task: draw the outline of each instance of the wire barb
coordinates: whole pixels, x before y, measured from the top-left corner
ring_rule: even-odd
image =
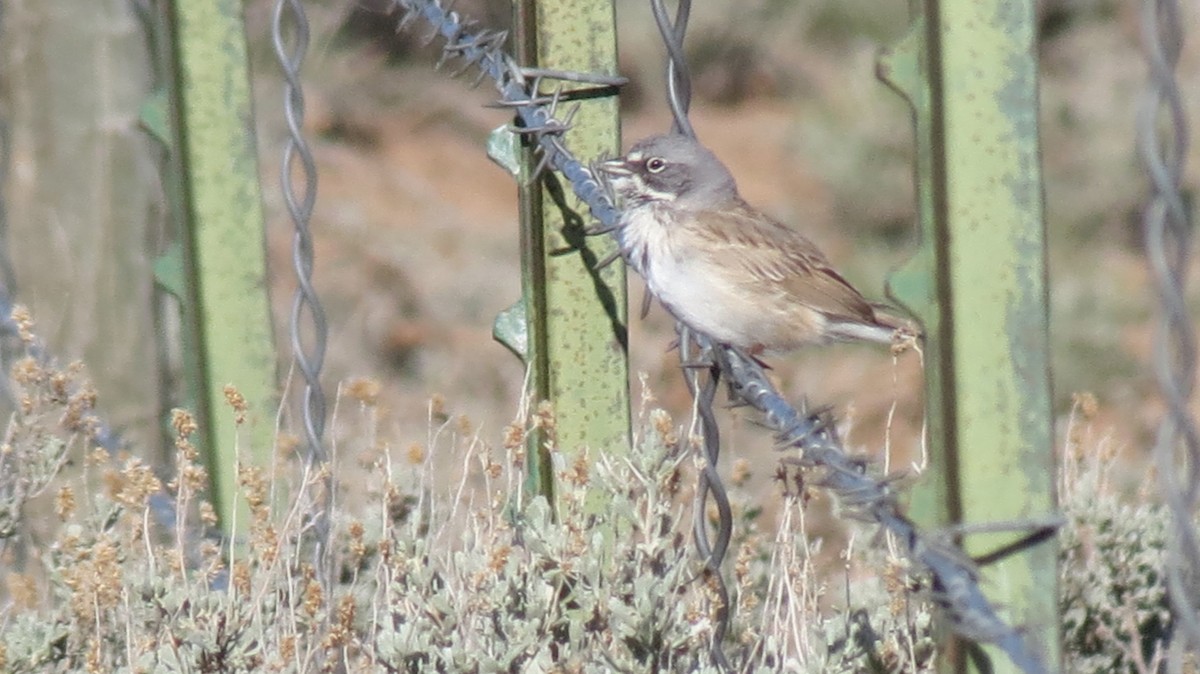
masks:
[[[616,249],[595,263],[594,268],[596,270],[600,270],[605,268],[623,257],[620,249]]]
[[[480,71],[479,79],[489,78],[495,83],[504,107],[512,107],[520,121],[520,127],[527,129],[546,157],[546,166],[560,172],[583,201],[588,204],[593,216],[607,227],[616,223],[616,211],[613,200],[606,195],[595,175],[567,150],[560,137],[570,127],[555,119],[530,83],[546,78],[593,84],[608,89],[592,91],[589,97],[601,94],[611,96],[622,82],[613,76],[562,72],[553,70],[523,69],[502,49],[507,40],[507,34],[483,31],[459,30],[466,22],[454,12],[448,12],[439,0],[392,0],[405,17],[420,17],[444,37],[455,36],[452,49],[456,54]],[[560,100],[571,100],[574,93],[568,90],[560,95]]]

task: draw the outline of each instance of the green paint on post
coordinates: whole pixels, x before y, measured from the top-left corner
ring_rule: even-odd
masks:
[[[560,175],[548,173],[541,181],[521,188],[523,299],[528,326],[526,348],[534,395],[554,406],[556,445],[569,454],[588,446],[593,451],[629,451],[629,433],[625,269],[618,263],[597,271],[595,267],[616,245],[609,237],[584,237],[584,229],[592,223],[586,206],[576,198]],[[616,70],[615,14],[611,0],[522,0],[517,6],[515,43],[519,63],[557,69],[613,74]],[[565,142],[580,159],[619,150],[618,101],[610,97],[583,101]],[[542,450],[544,438],[534,438],[538,451],[530,451],[530,485],[540,493],[551,494],[553,479],[548,458]],[[523,178],[536,163],[526,150]]]
[[[169,152],[172,143],[169,92],[165,89],[158,89],[152,95],[141,107],[139,117],[141,124],[152,137],[161,143]]]
[[[172,4],[172,22],[174,83],[172,102],[175,136],[187,225],[183,240],[184,271],[190,280],[184,302],[185,327],[197,352],[190,355],[188,377],[196,394],[203,446],[207,458],[213,496],[223,526],[228,532],[236,501],[236,462],[266,466],[273,448],[273,420],[277,409],[276,366],[266,282],[264,224],[258,180],[245,35],[241,17],[242,4],[234,0],[189,0]],[[224,387],[232,384],[248,404],[248,416],[240,428],[225,398]]]
[[[942,361],[941,354],[948,345],[941,314],[939,284],[946,276],[941,266],[946,259],[944,223],[938,220],[934,206],[933,178],[935,167],[933,149],[937,146],[932,123],[932,95],[929,85],[924,16],[917,15],[909,32],[898,44],[883,53],[878,64],[878,75],[908,100],[913,109],[916,141],[917,208],[920,225],[920,243],[914,256],[888,279],[888,294],[920,320],[925,333],[924,349],[928,435],[933,456],[925,474],[924,488],[913,492],[911,507],[915,516],[926,523],[941,523],[951,520],[952,503],[956,497],[941,448],[952,445],[952,430],[946,423],[953,416],[942,412],[953,398],[952,384],[943,377],[949,372],[938,366]]]
[[[1044,517],[1055,510],[1053,441],[1050,411],[1044,220],[1039,154],[1034,0],[978,0],[970,3],[927,0],[917,8],[913,32],[880,61],[880,74],[913,103],[918,147],[918,183],[923,242],[913,261],[890,281],[893,294],[925,322],[931,464],[925,489],[914,500],[914,511],[926,524],[948,520],[977,523]],[[1053,669],[1060,658],[1055,545],[1044,543],[984,569],[984,586],[1011,623],[1022,627]],[[1017,535],[970,535],[964,543],[971,554],[989,551]],[[993,671],[1016,671],[1004,655],[989,650]],[[944,664],[945,671],[967,671],[961,648]]]

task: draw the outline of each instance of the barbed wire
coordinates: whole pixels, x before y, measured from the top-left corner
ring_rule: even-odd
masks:
[[[689,363],[690,347],[681,339],[685,366],[709,367],[712,374],[698,394],[702,401],[711,397],[720,376],[729,381],[734,397],[762,412],[784,446],[801,448],[804,468],[822,472],[817,484],[834,492],[846,506],[894,534],[914,565],[929,576],[934,600],[955,632],[971,640],[995,644],[1026,674],[1048,672],[1019,629],[1006,624],[981,590],[975,565],[952,541],[952,536],[932,536],[922,533],[902,512],[887,479],[868,475],[864,462],[850,458],[820,415],[804,415],[773,387],[758,364],[742,351],[715,344],[703,334],[693,336],[700,349],[699,358]],[[502,49],[505,33],[483,30],[437,0],[392,0],[403,12],[402,27],[419,18],[434,28],[429,38],[444,37],[443,57],[462,59],[462,72],[474,65],[482,77],[491,77],[502,98],[501,104],[514,110],[523,125],[512,130],[532,135],[543,155],[538,168],[550,167],[560,171],[600,224],[594,232],[611,232],[618,227],[618,210],[593,172],[570,153],[562,140],[571,112],[560,121],[554,114],[561,97],[544,95],[537,88],[544,74],[531,79]],[[1053,531],[1054,522],[1043,527]],[[608,86],[597,77],[597,85]]]
[[[1180,91],[1174,76],[1183,44],[1183,25],[1177,0],[1142,0],[1141,23],[1144,47],[1149,70],[1147,88],[1140,97],[1136,122],[1136,144],[1152,190],[1142,216],[1146,254],[1162,311],[1153,354],[1153,370],[1168,409],[1159,427],[1153,451],[1161,493],[1172,515],[1174,535],[1169,546],[1164,577],[1176,624],[1192,651],[1200,650],[1200,605],[1200,543],[1195,520],[1200,488],[1200,434],[1189,409],[1197,366],[1195,331],[1185,298],[1192,230],[1190,201],[1183,191],[1184,166],[1189,146],[1189,130]]]
[[[461,74],[473,66],[479,70],[478,82],[490,77],[501,95],[500,105],[513,110],[521,124],[512,128],[514,132],[533,136],[541,156],[535,175],[549,166],[557,170],[566,178],[576,195],[589,206],[593,215],[605,225],[616,224],[617,211],[595,174],[566,149],[560,135],[567,130],[572,113],[568,112],[562,120],[554,117],[558,104],[572,99],[570,94],[562,95],[560,89],[549,95],[539,90],[544,79],[554,79],[566,74],[550,70],[521,68],[502,48],[508,38],[506,32],[480,29],[475,22],[444,6],[440,0],[393,0],[394,5],[402,11],[401,29],[420,17],[434,28],[427,41],[444,38],[443,53],[446,60],[457,58],[463,65],[454,74]],[[614,89],[623,79],[600,75],[590,75],[576,80],[592,83],[601,89]]]
[[[820,473],[819,478],[811,483],[829,490],[836,495],[846,514],[877,523],[896,537],[911,559],[929,574],[932,584],[932,597],[956,633],[973,641],[996,644],[1027,674],[1047,671],[1039,656],[1032,650],[1019,629],[1008,625],[1002,620],[980,588],[976,566],[952,541],[952,535],[926,535],[904,515],[891,485],[894,479],[869,476],[866,462],[848,455],[833,430],[833,423],[819,414],[803,414],[776,390],[757,361],[736,349],[726,346],[716,346],[706,336],[700,341],[730,381],[731,395],[763,413],[768,425],[777,432],[778,445],[802,450],[798,462],[803,468]],[[1040,523],[1028,539],[1030,543],[1040,541],[1056,528],[1059,522]],[[993,561],[1000,557],[988,555]]]
[[[305,106],[300,71],[310,39],[310,30],[302,0],[276,0],[272,17],[271,36],[277,59],[284,76],[284,116],[288,130],[280,165],[280,182],[285,205],[293,225],[293,265],[297,286],[292,305],[289,328],[293,359],[304,383],[301,411],[309,468],[324,472],[324,502],[315,505],[313,526],[316,540],[316,564],[327,588],[332,584],[332,557],[329,550],[331,512],[334,500],[332,469],[323,465],[329,458],[324,446],[327,401],[320,379],[326,351],[328,328],[326,317],[313,283],[314,257],[311,223],[316,198],[318,174],[314,159],[303,132]],[[311,344],[305,344],[305,332],[311,337]],[[302,184],[297,188],[296,177]]]

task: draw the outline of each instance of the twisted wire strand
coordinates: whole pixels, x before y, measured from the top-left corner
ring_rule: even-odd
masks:
[[[702,347],[699,355],[693,356],[693,347],[696,343],[690,329],[680,323],[677,327],[680,341],[680,359],[685,367],[685,380],[696,407],[701,429],[703,464],[699,475],[693,524],[693,537],[698,554],[705,564],[706,577],[716,598],[717,605],[714,620],[714,628],[710,643],[710,655],[714,663],[724,671],[730,671],[731,667],[722,645],[732,616],[728,586],[721,569],[732,537],[732,508],[717,467],[720,453],[720,433],[714,410],[714,402],[722,371],[711,357],[711,351]],[[718,509],[714,540],[710,541],[707,503],[710,497]],[[708,375],[701,385],[699,370],[707,367]]]
[[[953,631],[969,639],[998,645],[1025,674],[1041,674],[1048,671],[1017,628],[1005,624],[980,588],[975,565],[947,539],[922,533],[903,513],[886,480],[868,475],[863,464],[850,458],[821,418],[802,414],[775,389],[754,359],[726,346],[717,346],[703,334],[694,334],[701,353],[708,353],[736,398],[762,412],[784,445],[802,448],[805,466],[825,471],[820,484],[895,535],[914,564],[930,576],[934,598]],[[494,81],[506,107],[512,107],[523,122],[523,131],[532,134],[545,156],[546,165],[559,171],[601,224],[595,231],[611,231],[617,226],[618,212],[598,178],[567,149],[560,137],[567,127],[554,117],[553,107],[540,103],[536,92],[530,93],[520,68],[502,50],[503,34],[472,30],[458,13],[444,8],[439,0],[392,0],[404,13],[401,26],[421,18],[448,42],[444,48]]]
[[[329,459],[324,444],[327,403],[320,379],[326,351],[328,328],[326,317],[313,284],[314,256],[311,223],[316,198],[318,174],[313,156],[303,133],[305,104],[299,72],[311,37],[302,0],[277,0],[272,17],[272,43],[285,79],[284,94],[284,115],[288,131],[280,166],[280,181],[285,205],[293,225],[293,264],[297,285],[290,317],[290,336],[293,358],[304,382],[301,409],[309,467],[324,471],[324,502],[316,506],[312,523],[316,542],[315,559],[326,587],[332,584],[332,559],[329,553],[330,515],[334,497],[332,471],[321,466]],[[311,344],[305,345],[304,332],[311,335]]]
[[[691,395],[696,402],[703,444],[704,462],[697,488],[697,507],[693,517],[694,541],[712,584],[716,605],[713,635],[710,644],[710,657],[723,672],[731,668],[722,644],[732,616],[729,591],[721,568],[732,536],[733,518],[726,489],[717,469],[720,452],[720,433],[713,406],[721,371],[710,358],[707,362],[709,373],[701,385],[701,362],[693,362],[690,354],[692,341],[689,329],[680,328],[680,361],[685,364],[685,379]],[[673,118],[673,131],[695,138],[695,131],[688,117],[692,89],[689,69],[683,45],[690,16],[691,0],[678,0],[674,20],[670,19],[664,0],[650,0],[651,10],[667,53],[667,99]],[[710,495],[717,507],[717,520],[714,525],[715,543],[710,543],[707,505]]]
[[[695,137],[695,133],[688,117],[692,90],[689,69],[685,55],[683,44],[690,16],[691,0],[678,0],[674,22],[669,19],[664,0],[650,0],[651,9],[664,44],[668,53],[667,75],[668,101],[674,119],[673,130],[691,137]]]
[[[315,203],[318,177],[314,159],[303,133],[305,105],[299,70],[306,52],[310,35],[308,23],[301,0],[278,0],[275,6],[272,25],[272,41],[285,78],[284,114],[289,134],[283,152],[280,177],[285,205],[295,228],[293,242],[293,262],[298,287],[292,306],[290,336],[295,360],[305,382],[303,419],[311,462],[326,460],[323,439],[326,415],[326,399],[319,379],[325,356],[328,327],[324,312],[312,282],[313,268],[313,239],[310,225]],[[304,345],[304,327],[310,328],[313,340],[310,346]],[[291,44],[287,44],[285,21],[290,21],[292,29]],[[298,167],[301,186],[298,190],[295,180]]]
[[[1176,0],[1143,0],[1141,7],[1142,36],[1149,73],[1147,87],[1139,101],[1136,123],[1137,150],[1151,185],[1151,193],[1142,218],[1147,258],[1162,309],[1161,323],[1157,332],[1152,366],[1168,410],[1157,431],[1154,452],[1160,489],[1171,512],[1175,534],[1168,551],[1165,582],[1177,624],[1193,650],[1200,650],[1200,615],[1196,597],[1200,590],[1200,544],[1195,519],[1200,487],[1200,434],[1188,407],[1192,396],[1197,362],[1195,330],[1187,307],[1185,294],[1191,239],[1190,205],[1183,192],[1184,165],[1189,145],[1189,131],[1181,94],[1174,75],[1182,48],[1184,30]]]

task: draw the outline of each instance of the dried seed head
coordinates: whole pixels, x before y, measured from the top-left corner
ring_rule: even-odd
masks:
[[[348,533],[350,537],[350,547],[352,562],[353,566],[358,566],[366,555],[367,551],[367,547],[364,541],[365,528],[361,521],[356,520],[351,522],[348,528]]]
[[[511,553],[511,547],[507,545],[500,545],[492,550],[490,556],[488,564],[489,569],[495,573],[500,574],[504,571]]]
[[[675,446],[678,442],[678,435],[674,427],[674,423],[670,414],[664,410],[660,409],[654,409],[650,415],[650,420],[653,428],[663,444],[669,447]]]
[[[68,486],[62,486],[57,492],[54,505],[55,512],[62,521],[69,519],[76,509],[76,501],[74,491]]]
[[[223,387],[223,393],[227,404],[234,410],[235,416],[235,423],[240,426],[245,422],[248,409],[248,403],[242,394],[231,384],[228,384]]]
[[[575,456],[571,466],[571,469],[566,478],[569,483],[575,486],[582,487],[587,485],[589,481],[590,466],[586,452],[580,451]]]
[[[128,508],[140,511],[148,506],[150,496],[162,490],[162,484],[151,468],[139,459],[135,457],[128,459],[121,473],[120,488],[115,496],[115,500]]]
[[[372,407],[376,405],[383,386],[377,380],[365,378],[357,378],[351,380],[346,384],[345,389],[347,395],[361,404],[368,407]]]
[[[209,501],[205,500],[199,503],[198,508],[199,519],[207,526],[212,527],[216,526],[218,522],[218,517],[214,507]]]
[[[11,376],[15,383],[22,386],[29,387],[37,385],[46,379],[48,375],[46,371],[38,361],[31,357],[24,357],[14,362],[11,368]]]
[[[18,329],[18,335],[22,342],[28,346],[32,345],[36,339],[34,330],[35,326],[31,313],[27,306],[20,304],[15,304],[11,313],[11,317]]]
[[[301,439],[298,435],[284,432],[280,432],[276,438],[276,448],[277,456],[284,459],[289,458],[296,453],[297,449],[301,446]]]
[[[244,595],[249,594],[251,587],[251,570],[249,564],[244,560],[239,560],[234,563],[232,570],[232,586],[237,593]]]
[[[1080,392],[1073,394],[1073,403],[1079,411],[1084,421],[1090,421],[1094,420],[1098,413],[1099,403],[1097,398],[1092,392]]]
[[[505,426],[503,437],[503,447],[507,450],[513,450],[519,448],[525,440],[526,435],[523,426],[515,422]]]
[[[311,621],[315,620],[319,614],[324,604],[324,595],[322,587],[317,580],[315,571],[311,565],[305,564],[303,568],[303,574],[305,579],[301,604],[302,613]]]
[[[188,438],[198,430],[198,425],[191,413],[186,410],[176,408],[171,411],[171,421],[172,427],[178,438]]]
[[[237,468],[238,482],[242,489],[243,495],[251,510],[257,517],[257,511],[265,509],[268,489],[263,468],[259,466],[239,464]]]
[[[739,458],[734,461],[732,466],[731,481],[732,485],[743,486],[752,474],[749,462],[746,458]]]
[[[430,397],[429,406],[429,413],[432,418],[439,421],[444,421],[447,417],[445,409],[446,401],[443,395],[435,393]]]

